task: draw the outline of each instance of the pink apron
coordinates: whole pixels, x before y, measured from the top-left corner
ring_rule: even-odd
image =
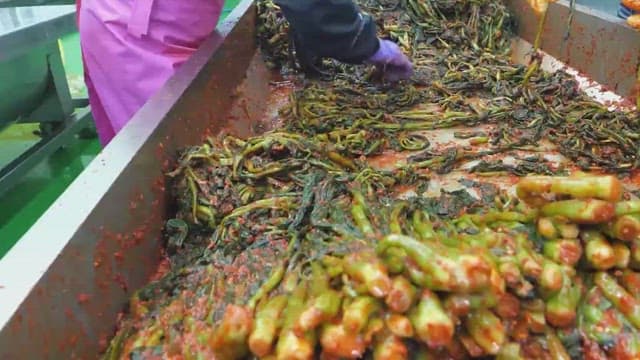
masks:
[[[86,80],[91,106],[101,143],[105,145],[123,128],[130,119],[145,103],[199,47],[215,28],[225,0],[83,0],[80,8],[79,25]]]

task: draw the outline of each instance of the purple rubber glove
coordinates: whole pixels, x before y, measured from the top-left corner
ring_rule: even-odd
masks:
[[[390,82],[395,82],[408,79],[413,75],[413,66],[408,57],[404,55],[399,47],[393,41],[379,39],[380,46],[378,51],[369,59],[366,62],[374,65],[383,73],[384,79]]]

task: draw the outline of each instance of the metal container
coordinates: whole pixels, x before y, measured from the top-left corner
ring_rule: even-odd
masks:
[[[0,359],[47,359],[96,358],[98,352],[106,346],[115,329],[117,316],[123,310],[132,291],[144,284],[157,267],[162,227],[169,210],[164,171],[170,168],[177,151],[186,146],[201,143],[203,137],[216,134],[224,129],[241,136],[252,134],[261,119],[270,117],[265,113],[269,100],[269,73],[264,67],[256,47],[255,8],[251,0],[244,0],[198,51],[156,95],[140,110],[126,127],[92,163],[0,263]]]
[[[640,64],[640,32],[628,26],[625,21],[617,17],[580,5],[580,1],[576,1],[575,10],[571,16],[569,0],[561,0],[550,5],[542,39],[542,47],[547,53],[567,65],[586,75],[592,80],[620,95],[629,99],[637,95],[637,75]],[[532,12],[527,0],[506,0],[515,17],[518,27],[518,35],[530,42],[534,41],[538,25],[538,19]]]
[[[17,122],[39,124],[41,140],[29,148],[8,164],[0,169],[0,195],[9,190],[32,168],[61,147],[70,143],[78,132],[90,125],[91,117],[87,99],[73,99],[68,86],[58,39],[76,30],[75,6],[49,6],[10,8],[3,9],[0,2],[0,129]]]
[[[76,31],[74,6],[32,7],[0,9],[0,94],[5,95],[0,98],[0,129],[5,125],[16,121],[41,123],[46,122],[54,122],[63,123],[68,115],[72,112],[71,99],[66,88],[57,92],[56,86],[63,87],[67,85],[58,43],[58,39]],[[62,92],[67,98],[61,99],[58,92]],[[70,104],[62,104],[66,99]]]
[[[237,91],[249,72],[256,70],[250,65],[256,54],[255,25],[255,10],[251,0],[245,0],[165,86],[137,114],[126,127],[61,196],[0,263],[0,359],[93,359],[113,334],[116,319],[131,293],[146,282],[158,263],[161,230],[168,206],[165,192],[163,171],[180,148],[201,142],[204,134],[214,134],[229,123],[224,122],[234,100],[242,96]],[[251,130],[249,122],[231,124],[242,135],[247,135]],[[266,85],[268,80],[249,74],[250,80]]]
[[[0,98],[0,129],[7,124],[13,123],[23,114],[29,113],[40,104],[41,104],[46,97],[46,92],[49,81],[48,77],[49,73],[47,58],[48,53],[47,49],[42,48],[40,49],[35,49],[29,53],[2,63],[0,67],[0,94],[11,94],[11,96],[4,96]],[[58,116],[58,119],[63,118],[64,114],[53,114]]]

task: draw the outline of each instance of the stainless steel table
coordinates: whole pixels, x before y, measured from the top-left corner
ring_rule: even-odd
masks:
[[[101,348],[113,334],[118,313],[124,309],[132,292],[145,283],[155,271],[159,259],[163,226],[171,210],[165,172],[171,168],[179,149],[202,143],[203,139],[225,131],[245,138],[258,120],[266,118],[265,106],[271,77],[260,57],[256,42],[256,12],[252,0],[243,0],[202,46],[149,101],[8,254],[0,262],[0,358],[53,359],[96,358]],[[577,8],[570,39],[562,43],[567,27],[568,9],[566,0],[560,0],[554,4],[543,48],[566,62],[628,96],[633,84],[640,46],[639,35],[615,18],[604,18],[581,7]],[[520,22],[519,33],[524,39],[532,39],[537,28],[536,18],[524,0],[507,0]],[[618,72],[609,76],[600,67],[604,63]],[[625,51],[630,53],[629,66],[623,67]]]

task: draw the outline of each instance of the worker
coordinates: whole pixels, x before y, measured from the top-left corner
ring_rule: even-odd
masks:
[[[92,110],[101,143],[106,146],[144,104],[200,46],[215,28],[225,0],[85,0],[79,6],[79,25],[86,80]],[[276,0],[292,27],[298,56],[305,70],[313,70],[318,59],[327,58],[354,64],[372,64],[383,70],[387,81],[396,81],[410,77],[412,73],[412,64],[395,43],[377,38],[375,23],[371,17],[361,12],[351,0]]]
[[[637,30],[640,30],[640,0],[621,0],[619,6],[618,15],[620,18],[625,19],[627,24],[631,27]]]
[[[618,8],[618,17],[622,18],[622,19],[626,20],[632,15],[636,14],[637,13],[625,5],[623,1],[621,1]]]

